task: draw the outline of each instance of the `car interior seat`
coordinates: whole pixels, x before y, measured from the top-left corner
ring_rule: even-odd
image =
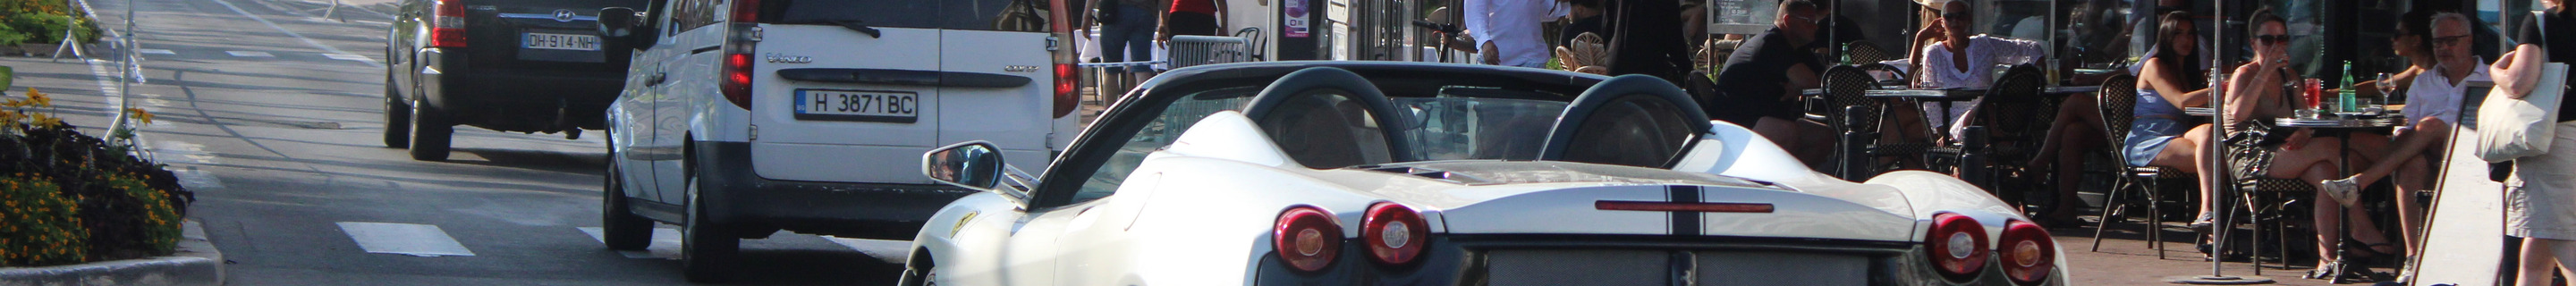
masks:
[[[1262,128],[1266,135],[1293,160],[1309,168],[1328,169],[1403,161],[1412,161],[1410,152],[1394,142],[1401,142],[1398,128],[1389,124],[1397,121],[1386,119],[1399,114],[1387,98],[1370,82],[1354,73],[1337,68],[1317,67],[1294,72],[1280,78],[1257,94],[1244,108],[1244,114]]]
[[[1686,93],[1676,86],[1659,78],[1641,75],[1627,75],[1613,78],[1597,84],[1580,95],[1566,109],[1552,128],[1540,156],[1540,160],[1547,160],[1662,168],[1669,168],[1686,149],[1704,133],[1711,129],[1709,118]]]

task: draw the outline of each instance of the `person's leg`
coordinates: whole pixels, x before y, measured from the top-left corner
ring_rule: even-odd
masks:
[[[2150,165],[2166,167],[2197,174],[2200,206],[2196,218],[2212,218],[2215,212],[2221,209],[2217,202],[2221,178],[2213,172],[2202,171],[2200,167],[2206,164],[2216,164],[2217,155],[2203,154],[2204,142],[2212,142],[2212,125],[2203,124],[2190,129],[2177,138],[2167,143]]]
[[[2561,272],[2551,270],[2574,261],[2557,259],[2564,256],[2554,249],[2569,245],[2568,241],[2555,240],[2538,238],[2526,238],[2519,254],[2519,268],[2515,281],[2515,285],[2528,286],[2552,286],[2552,279],[2551,274]],[[2576,278],[2576,275],[2571,275],[2570,278]]]
[[[1795,150],[1803,150],[1804,154],[1792,153],[1798,155],[1802,161],[1807,162],[1816,170],[1825,170],[1833,163],[1828,159],[1835,150],[1837,134],[1834,133],[1834,129],[1821,122],[1816,122],[1804,120],[1785,120],[1793,123],[1795,128],[1799,129],[1797,133],[1801,142]]]
[[[2560,275],[2572,279],[2576,279],[2576,259],[2562,259],[2567,258],[2576,257],[2576,241],[2572,241],[2553,239],[2530,239],[2529,241],[2543,241],[2544,247],[2548,252],[2550,260],[2557,269]]]
[[[2294,149],[2284,149],[2279,151],[2273,161],[2272,172],[2265,175],[2273,178],[2296,179],[2322,189],[2324,181],[2338,176],[2343,152],[2340,142],[2331,138],[2317,137]],[[2393,245],[2387,245],[2387,238],[2379,234],[2385,233],[2369,220],[2364,207],[2341,205],[2326,192],[2318,192],[2317,217],[2321,250],[2333,250],[2339,241],[2332,239],[2347,233],[2352,234],[2352,239],[2362,243],[2373,252],[2394,253]],[[2344,225],[2336,224],[2345,219],[2364,220],[2350,223],[2351,232],[2335,232]]]
[[[2099,116],[2097,98],[2077,95],[2062,102],[2055,118],[2042,138],[2046,138],[2027,166],[2043,166],[2045,160],[2059,160],[2050,158],[2058,156],[2063,148],[2067,148],[2068,144],[2077,142],[2066,142],[2087,131],[2098,131],[2101,120],[2093,118]]]
[[[2450,125],[2437,118],[2424,118],[2407,131],[2394,135],[2393,144],[2384,153],[2393,156],[2412,156],[2423,153],[2436,144],[2448,142]],[[2356,189],[2364,187],[2394,172],[2405,164],[2398,164],[2405,161],[2395,158],[2388,158],[2341,181],[2334,184],[2349,184]]]
[[[2403,163],[2403,168],[2396,173],[2401,175],[2394,177],[2397,190],[2396,199],[2403,242],[2402,248],[2415,248],[2424,234],[2424,225],[2429,206],[2415,194],[2421,191],[2430,190],[2432,178],[2437,175],[2434,171],[2432,160],[2427,160],[2425,156],[2418,156]]]

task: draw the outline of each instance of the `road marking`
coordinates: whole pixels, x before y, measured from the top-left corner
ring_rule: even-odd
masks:
[[[677,229],[667,228],[655,228],[652,232],[652,239],[645,250],[639,251],[632,251],[622,250],[618,251],[622,256],[632,259],[639,259],[656,258],[670,260],[677,260],[681,258],[679,251],[682,245],[681,234]],[[597,241],[604,243],[604,233],[601,227],[577,227],[577,229]]]
[[[337,225],[354,241],[368,253],[400,254],[421,257],[458,256],[473,256],[475,255],[435,225],[396,223],[360,222],[338,222]]]
[[[267,52],[253,51],[227,51],[226,53],[232,56],[239,57],[273,57],[275,56]]]
[[[249,18],[297,39],[307,44],[321,49],[333,54],[349,54],[351,53],[325,45],[280,26],[264,18],[248,13],[234,4],[223,0],[215,0],[213,1],[224,6],[240,15]],[[375,61],[369,60],[363,62],[370,66],[380,68],[385,66]]]
[[[338,60],[345,60],[367,62],[374,62],[373,59],[365,56],[352,54],[324,54],[325,57]]]
[[[138,49],[138,51],[144,54],[176,55],[175,51],[164,49]]]
[[[912,244],[908,241],[881,240],[844,238],[828,236],[821,236],[825,239],[848,248],[891,263],[903,263],[909,254],[908,250]]]

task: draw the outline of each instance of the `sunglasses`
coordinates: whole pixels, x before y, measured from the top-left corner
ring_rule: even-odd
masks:
[[[2256,40],[2265,43],[2276,45],[2285,43],[2294,38],[2293,36],[2285,35],[2260,35],[2255,37]]]
[[[2459,35],[2457,36],[2437,37],[2432,39],[2432,44],[2436,46],[2444,46],[2459,45],[2465,43],[2472,35]]]

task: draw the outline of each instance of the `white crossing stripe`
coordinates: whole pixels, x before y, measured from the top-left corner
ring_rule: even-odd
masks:
[[[400,254],[421,257],[456,256],[474,256],[474,254],[448,235],[435,225],[396,223],[362,222],[338,222],[337,225],[354,241],[368,253]]]
[[[175,51],[164,49],[138,49],[139,52],[146,54],[176,55]]]
[[[652,232],[652,240],[644,251],[617,251],[624,257],[634,259],[656,258],[670,260],[676,260],[681,258],[680,253],[682,242],[681,234],[677,229],[667,228],[655,228]],[[577,227],[578,230],[588,235],[596,241],[604,243],[604,233],[601,227]]]
[[[844,238],[828,236],[823,236],[822,238],[851,249],[880,259],[886,262],[899,264],[905,263],[904,259],[909,255],[910,241],[881,240]]]
[[[271,54],[266,52],[254,51],[227,51],[227,54],[237,57],[275,57]]]
[[[373,62],[373,59],[365,56],[352,54],[324,54],[325,57],[338,60],[344,60],[368,62]]]

